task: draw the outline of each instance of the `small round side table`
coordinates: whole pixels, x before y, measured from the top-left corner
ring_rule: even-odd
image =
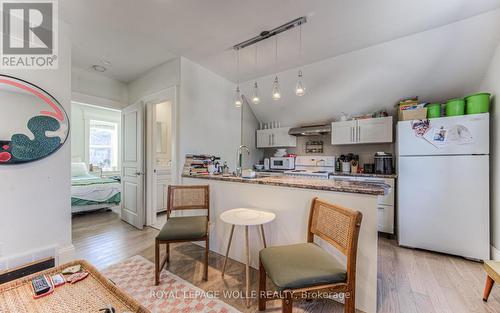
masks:
[[[231,225],[231,229],[226,253],[222,271],[222,276],[224,276],[226,266],[231,244],[235,226],[245,226],[245,242],[246,264],[246,303],[247,307],[250,305],[249,299],[250,277],[249,267],[250,265],[249,240],[248,231],[249,226],[260,226],[264,249],[266,247],[266,243],[263,225],[274,220],[276,216],[274,213],[255,209],[245,208],[236,208],[223,212],[220,216],[221,220]]]

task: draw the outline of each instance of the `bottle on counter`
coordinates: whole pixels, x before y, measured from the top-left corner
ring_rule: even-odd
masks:
[[[229,174],[229,168],[226,161],[224,161],[222,168],[223,168],[222,171],[223,174]]]

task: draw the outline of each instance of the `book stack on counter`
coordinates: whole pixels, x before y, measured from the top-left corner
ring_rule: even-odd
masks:
[[[185,158],[185,162],[183,170],[183,175],[209,175],[209,166],[219,164],[220,157],[215,156],[211,155],[201,155],[187,154]]]

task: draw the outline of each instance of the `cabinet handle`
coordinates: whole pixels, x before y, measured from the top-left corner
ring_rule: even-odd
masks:
[[[271,146],[271,134],[269,134],[268,137],[269,146]]]
[[[354,142],[354,127],[351,127],[351,142]]]

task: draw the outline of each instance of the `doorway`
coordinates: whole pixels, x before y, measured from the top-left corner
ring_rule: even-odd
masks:
[[[172,167],[173,162],[172,143],[172,101],[165,101],[157,103],[148,103],[147,110],[146,161],[147,175],[146,190],[146,210],[150,219],[147,224],[160,230],[166,220],[167,200],[167,192],[168,186],[173,182]]]
[[[177,125],[176,88],[175,86],[145,97],[122,110],[123,138],[123,166],[122,171],[124,179],[123,197],[124,199],[121,211],[122,220],[140,229],[145,225],[150,226],[157,224],[157,213],[166,210],[166,190],[169,184],[175,184],[178,175],[177,156]],[[127,186],[126,178],[131,180]]]

